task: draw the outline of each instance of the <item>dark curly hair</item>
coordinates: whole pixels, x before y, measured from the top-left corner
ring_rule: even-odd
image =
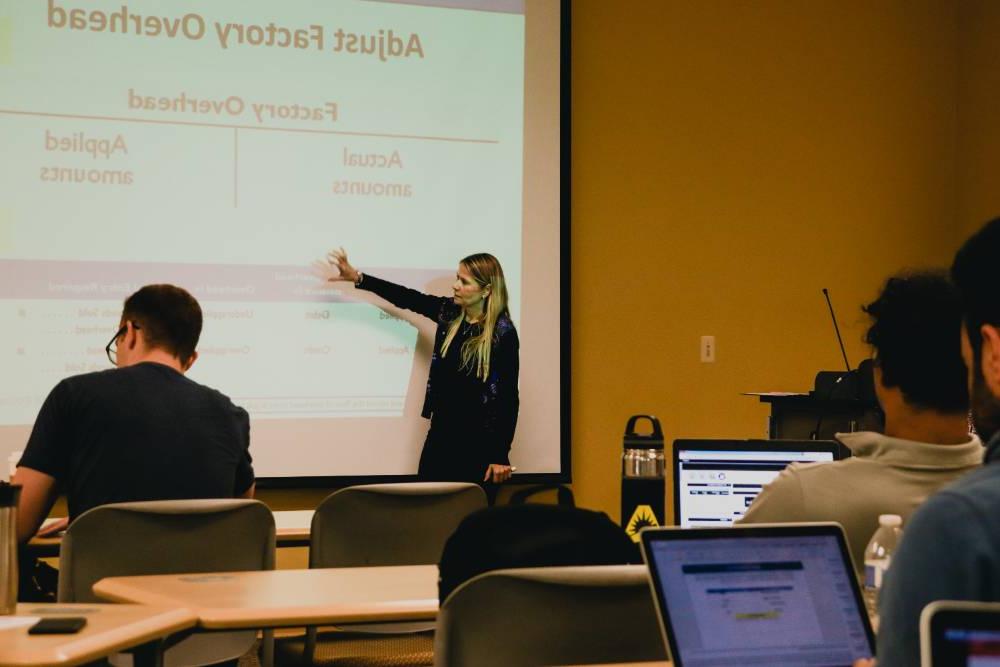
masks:
[[[915,407],[947,413],[966,412],[969,404],[966,370],[961,356],[960,335],[962,320],[962,303],[960,294],[944,271],[922,271],[899,275],[889,278],[877,299],[862,308],[873,320],[864,338],[874,349],[874,362],[881,370],[883,384],[888,387],[899,387],[907,403]]]

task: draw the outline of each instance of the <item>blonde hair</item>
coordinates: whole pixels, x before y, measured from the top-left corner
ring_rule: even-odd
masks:
[[[464,342],[461,349],[461,367],[474,369],[477,376],[485,381],[489,374],[492,343],[498,319],[503,315],[508,313],[508,294],[501,265],[495,257],[487,253],[477,253],[464,258],[460,263],[471,275],[481,289],[490,288],[490,293],[484,297],[485,302],[482,329],[479,335],[471,337]],[[442,356],[446,356],[450,346],[461,325],[465,316],[464,309],[450,324],[441,351]]]

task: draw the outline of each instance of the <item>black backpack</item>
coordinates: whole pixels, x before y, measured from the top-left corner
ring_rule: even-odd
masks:
[[[616,565],[642,562],[637,547],[619,526],[604,513],[565,506],[526,504],[491,507],[475,512],[464,519],[445,544],[439,565],[439,599],[442,603],[453,590],[465,581],[479,574],[496,569],[580,565]]]

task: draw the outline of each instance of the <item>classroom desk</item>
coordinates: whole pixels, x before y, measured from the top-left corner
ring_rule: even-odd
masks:
[[[58,558],[61,542],[61,535],[54,537],[47,537],[43,538],[35,537],[31,538],[26,547],[28,554],[37,558]]]
[[[284,570],[225,573],[112,577],[97,582],[93,588],[95,595],[110,601],[183,606],[195,613],[201,629],[216,630],[292,627],[341,623],[434,620],[438,609],[438,569],[434,565]]]
[[[276,531],[276,544],[277,548],[286,547],[296,547],[309,546],[310,541],[311,523],[314,510],[297,510],[293,511],[278,511],[274,512]],[[43,538],[33,537],[28,544],[28,552],[32,555],[39,558],[53,558],[58,557],[61,543],[61,535]],[[47,519],[43,526],[48,523],[57,519]]]
[[[309,546],[310,542],[311,526],[314,510],[297,510],[293,511],[273,511],[276,527],[276,541],[278,547]]]
[[[0,616],[0,664],[8,666],[63,665],[77,665],[97,660],[128,649],[142,647],[136,654],[136,664],[158,664],[161,656],[159,641],[172,634],[194,628],[198,619],[191,610],[174,607],[104,604],[19,604],[15,616]],[[86,625],[79,633],[60,635],[28,635],[27,630],[35,617],[83,616],[88,620]],[[17,627],[7,627],[12,623],[18,623],[17,618],[23,618],[26,623]]]

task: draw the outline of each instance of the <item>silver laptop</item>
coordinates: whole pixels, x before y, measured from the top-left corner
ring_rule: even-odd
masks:
[[[763,488],[791,463],[819,463],[836,461],[848,455],[850,451],[835,441],[742,440],[711,440],[679,439],[674,441],[673,450],[674,525],[685,527],[715,527],[731,525],[743,517],[747,509]]]
[[[764,666],[851,666],[855,659],[873,656],[875,643],[842,528],[836,523],[738,526],[729,528],[648,529],[641,532],[642,554],[647,564],[662,633],[675,667]]]
[[[922,667],[1000,667],[1000,603],[961,601],[935,601],[923,608],[920,621],[921,661]]]

